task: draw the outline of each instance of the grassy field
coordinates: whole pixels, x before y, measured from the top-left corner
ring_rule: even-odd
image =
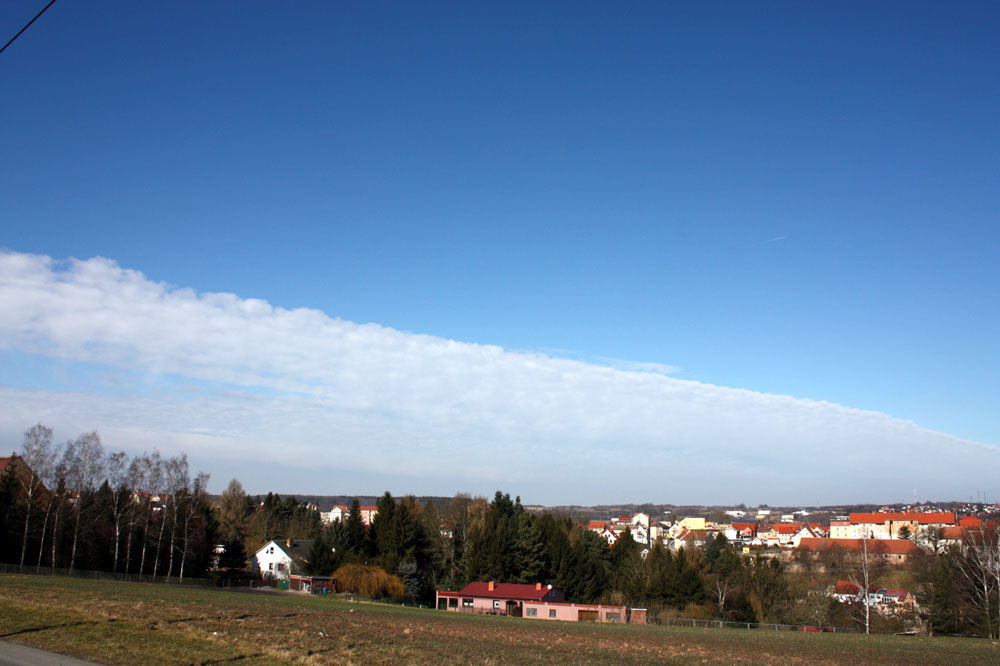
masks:
[[[286,594],[248,593],[45,577],[0,575],[0,638],[111,664],[238,664],[244,666],[303,664],[438,666],[444,664],[530,665],[535,664],[597,665],[696,664],[848,664],[852,666],[956,664],[968,666],[1000,664],[1000,646],[988,640],[676,628],[569,623],[451,614],[437,611],[364,604]]]

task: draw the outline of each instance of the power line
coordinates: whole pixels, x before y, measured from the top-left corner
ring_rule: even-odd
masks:
[[[0,54],[35,22],[56,0],[50,0],[50,2],[40,11],[16,34],[0,49]]]

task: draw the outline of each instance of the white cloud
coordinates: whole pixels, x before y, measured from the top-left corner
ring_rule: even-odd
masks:
[[[644,362],[602,357],[599,361],[611,367],[625,371],[636,372],[646,372],[667,375],[677,374],[681,370],[678,367],[666,364],[654,362]]]
[[[255,489],[288,492],[381,492],[380,480],[395,492],[446,494],[459,490],[488,493],[497,488],[519,493],[532,502],[662,501],[666,502],[898,500],[919,486],[924,496],[965,497],[975,488],[992,489],[1000,452],[996,447],[957,439],[886,415],[815,401],[716,386],[664,376],[675,369],[657,364],[616,361],[611,367],[402,332],[373,324],[359,325],[307,309],[288,310],[229,294],[201,294],[152,281],[107,259],[59,262],[48,257],[0,252],[0,348],[119,370],[114,392],[66,386],[33,391],[1,373],[0,433],[12,439],[38,419],[61,428],[66,436],[97,426],[112,446],[185,450],[224,483],[231,469],[242,469],[244,483]]]

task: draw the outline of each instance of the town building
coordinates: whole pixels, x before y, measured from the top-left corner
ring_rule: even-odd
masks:
[[[848,520],[832,520],[830,526],[830,538],[837,539],[899,539],[904,526],[912,538],[921,535],[929,529],[956,525],[956,515],[952,512],[877,512],[875,513],[851,513]]]

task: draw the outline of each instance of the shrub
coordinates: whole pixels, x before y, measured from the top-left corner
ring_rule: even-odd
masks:
[[[338,590],[352,593],[371,598],[390,597],[397,600],[402,600],[406,595],[405,586],[399,577],[389,574],[380,567],[358,564],[346,564],[337,569],[333,575]]]

